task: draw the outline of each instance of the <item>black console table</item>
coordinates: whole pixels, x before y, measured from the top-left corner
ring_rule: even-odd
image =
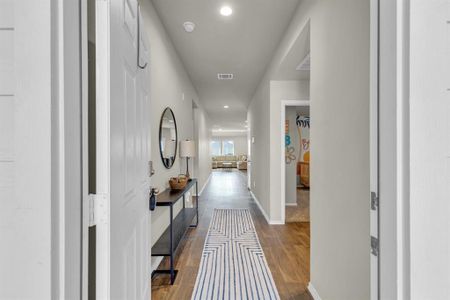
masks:
[[[168,189],[157,195],[156,206],[168,206],[170,209],[170,225],[154,245],[151,250],[151,256],[166,256],[170,257],[170,269],[166,270],[155,270],[151,273],[152,277],[156,274],[170,274],[171,283],[173,286],[178,270],[174,270],[174,259],[176,250],[179,244],[189,227],[197,227],[199,219],[198,210],[198,204],[199,200],[198,191],[198,184],[196,179],[191,179],[183,190],[171,191],[173,190]],[[195,184],[195,208],[187,208],[185,204],[185,195]],[[183,208],[174,219],[173,212],[173,207],[181,198],[183,201]],[[194,217],[196,217],[196,224],[192,224]]]

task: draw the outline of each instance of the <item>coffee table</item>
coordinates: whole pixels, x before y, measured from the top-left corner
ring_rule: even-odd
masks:
[[[224,168],[229,169],[231,169],[232,165],[232,163],[230,162],[223,162],[222,164]]]

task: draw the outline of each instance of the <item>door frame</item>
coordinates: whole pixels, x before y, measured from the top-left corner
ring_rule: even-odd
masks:
[[[102,55],[96,55],[96,163],[96,191],[98,198],[102,200],[99,206],[93,210],[101,215],[96,224],[96,299],[110,299],[110,210],[110,136],[109,132],[110,128],[110,49],[109,45],[110,33],[110,21],[109,17],[110,7],[110,1],[105,1],[96,0],[96,53],[102,53]]]
[[[281,210],[281,220],[280,224],[285,224],[285,212],[286,194],[285,190],[286,186],[285,165],[285,144],[283,143],[284,139],[285,131],[285,125],[286,109],[287,107],[304,106],[310,107],[310,100],[281,100],[280,111],[281,118],[280,127],[280,141],[283,141],[280,143],[281,155],[280,159],[281,167],[280,165],[281,171],[280,178],[281,196],[280,200]]]
[[[52,2],[51,11],[52,98],[51,102],[52,132],[52,228],[52,295],[56,298],[76,298],[87,299],[87,284],[84,280],[85,259],[83,225],[86,219],[87,181],[85,165],[85,150],[86,144],[84,139],[85,121],[84,109],[86,100],[83,71],[83,24],[85,19],[83,18],[84,0]]]
[[[410,0],[394,1],[386,1],[374,0],[379,2],[379,49],[378,99],[379,111],[378,119],[379,135],[378,157],[379,171],[379,252],[379,299],[410,299],[410,244],[409,171],[409,136],[409,44]]]
[[[369,136],[370,166],[369,174],[370,176],[370,194],[375,193],[374,196],[379,197],[379,108],[379,21],[379,0],[371,0],[370,3],[370,91],[369,106],[370,132]],[[380,252],[376,255],[370,252],[370,300],[379,300],[380,290]],[[379,228],[380,220],[380,208],[377,204],[373,210],[371,205],[369,216],[370,220],[370,239],[375,238],[380,240]]]
[[[80,10],[80,57],[81,86],[81,148],[82,182],[83,186],[82,193],[81,230],[82,243],[81,246],[81,282],[82,286],[81,291],[81,299],[88,299],[88,293],[89,251],[89,200],[89,142],[88,144],[89,136],[88,109],[89,105],[88,66],[88,0],[79,0]]]
[[[83,206],[81,214],[82,225],[80,229],[80,234],[82,238],[81,280],[82,284],[81,289],[82,299],[88,299],[89,257],[89,243],[90,209],[95,209],[90,207],[91,195],[89,195],[89,146],[88,142],[89,138],[88,104],[89,100],[88,59],[88,0],[79,0],[80,10],[79,18],[81,65],[81,122],[82,158],[81,156],[83,191],[82,196]],[[96,135],[101,137],[103,140],[102,146],[109,145],[109,96],[107,92],[109,87],[109,76],[108,72],[98,72],[109,65],[109,47],[101,47],[107,45],[109,39],[109,35],[96,35],[101,38],[103,43],[96,45],[96,49],[103,54],[101,60],[96,59],[96,68],[97,72],[96,85]],[[110,290],[109,281],[109,249],[109,212],[108,207],[103,207],[104,218],[95,216],[96,221],[97,219],[96,230],[97,235],[96,242],[96,247],[102,249],[103,257],[96,257],[96,295],[97,299],[110,299],[109,290]],[[96,31],[98,31],[98,27],[109,29],[109,1],[104,1],[92,0],[96,2],[96,10],[101,18],[96,19]],[[106,173],[109,168],[105,165],[105,161],[109,163],[109,147],[106,149],[97,145],[96,163],[98,172],[102,168]],[[97,195],[104,196],[110,194],[104,192],[109,190],[109,185],[103,190],[97,190]],[[108,204],[110,199],[104,198],[103,204]],[[98,155],[101,151],[102,155]]]

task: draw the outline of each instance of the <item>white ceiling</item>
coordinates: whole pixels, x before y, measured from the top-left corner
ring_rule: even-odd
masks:
[[[154,5],[186,68],[199,94],[200,100],[213,121],[216,128],[229,129],[244,129],[247,107],[260,80],[275,50],[285,31],[300,0],[229,0],[225,1],[211,0],[153,0]],[[225,4],[233,8],[233,14],[227,18],[219,14],[219,9]],[[195,31],[187,34],[182,26],[187,20],[196,23]],[[234,73],[234,79],[218,81],[216,73]],[[224,109],[223,105],[230,105],[229,109]]]

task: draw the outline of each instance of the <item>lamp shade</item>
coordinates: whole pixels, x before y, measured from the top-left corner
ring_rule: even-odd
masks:
[[[196,152],[195,143],[194,141],[190,140],[183,140],[185,141],[180,141],[180,157],[195,157]]]

